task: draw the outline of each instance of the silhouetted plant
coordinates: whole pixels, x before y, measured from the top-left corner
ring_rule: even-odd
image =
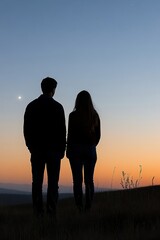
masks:
[[[155,176],[153,176],[152,181],[152,186],[154,186],[154,182]]]
[[[133,177],[129,177],[131,176],[123,171],[122,172],[121,182],[120,183],[123,189],[130,189],[139,187],[141,179],[142,179],[141,175],[142,171],[142,165],[139,165],[139,174],[138,179],[137,179],[134,181]]]
[[[117,167],[114,167],[111,180],[111,190],[113,185],[113,180],[116,168]]]

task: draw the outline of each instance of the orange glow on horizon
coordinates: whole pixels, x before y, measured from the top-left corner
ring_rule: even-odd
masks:
[[[154,184],[156,185],[160,183],[159,170],[160,163],[159,159],[160,153],[158,143],[150,145],[148,144],[146,149],[147,140],[145,144],[136,143],[132,140],[127,146],[127,142],[123,142],[117,141],[114,142],[106,140],[103,143],[102,140],[100,144],[97,148],[98,157],[96,165],[95,170],[94,178],[95,186],[101,188],[121,188],[120,182],[122,175],[122,171],[126,172],[131,177],[135,180],[139,177],[139,165],[141,165],[142,169],[140,186],[151,185],[154,176]],[[17,147],[17,143],[9,148],[6,147],[2,149],[4,150],[0,152],[1,163],[0,174],[0,182],[13,183],[26,183],[31,184],[32,180],[31,177],[30,154],[25,145],[23,140]],[[72,176],[69,161],[65,156],[61,163],[60,180],[59,185],[72,185]],[[45,172],[44,183],[48,182],[47,181],[47,177]]]

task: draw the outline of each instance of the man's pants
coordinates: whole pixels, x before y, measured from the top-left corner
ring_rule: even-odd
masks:
[[[43,204],[42,189],[43,181],[45,166],[46,164],[47,170],[48,183],[47,196],[47,212],[50,214],[54,214],[56,210],[56,206],[58,198],[58,183],[59,179],[60,165],[61,161],[60,156],[58,153],[46,152],[33,152],[32,154],[31,152],[31,157],[32,177],[32,195],[33,207],[36,214],[43,214]]]

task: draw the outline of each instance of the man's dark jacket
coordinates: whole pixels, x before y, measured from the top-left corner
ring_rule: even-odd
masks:
[[[63,159],[66,145],[66,130],[64,110],[61,104],[56,101],[51,97],[46,96],[42,94],[39,98],[36,99],[29,103],[26,109],[24,116],[24,124],[23,128],[25,141],[27,146],[31,153],[34,151],[48,151],[59,152]]]

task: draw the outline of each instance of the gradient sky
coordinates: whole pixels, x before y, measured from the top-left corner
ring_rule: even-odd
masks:
[[[139,173],[139,165],[142,165],[142,179],[140,185],[151,185],[154,176],[154,184],[160,184],[160,51],[160,0],[154,0],[31,0],[25,1],[19,0],[0,0],[0,112],[0,182],[25,183],[31,183],[30,155],[25,146],[22,132],[23,116],[26,105],[41,94],[40,83],[43,78],[49,76],[56,78],[58,82],[55,98],[64,106],[66,118],[66,125],[68,125],[68,114],[73,108],[75,99],[78,92],[85,89],[91,93],[95,107],[99,113],[102,125],[102,137],[98,149],[98,159],[95,172],[95,186],[100,187],[120,187],[121,172],[124,171],[136,180]],[[65,157],[61,166],[60,184],[72,185],[71,172],[68,161]],[[19,101],[18,96],[23,96]]]

